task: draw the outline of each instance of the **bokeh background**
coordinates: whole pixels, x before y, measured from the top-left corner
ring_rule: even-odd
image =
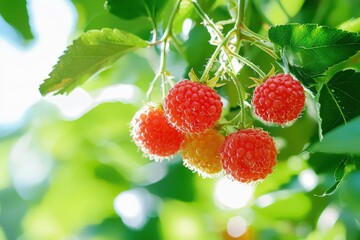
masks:
[[[334,184],[334,171],[344,156],[302,153],[310,140],[317,136],[316,115],[310,99],[302,117],[293,125],[287,128],[262,126],[274,135],[280,151],[277,166],[272,175],[261,183],[246,185],[231,181],[227,178],[204,179],[184,167],[179,155],[170,161],[157,163],[143,157],[132,142],[129,133],[129,121],[144,101],[146,91],[159,66],[159,49],[155,48],[138,51],[124,56],[110,68],[98,74],[67,96],[41,96],[37,88],[47,76],[67,45],[84,31],[106,27],[114,27],[131,32],[147,40],[151,40],[151,25],[146,17],[122,20],[104,10],[104,0],[0,0],[0,239],[42,240],[63,239],[71,240],[144,239],[214,239],[311,239],[360,239],[360,171],[353,171],[333,196],[318,197]],[[336,27],[360,15],[360,0],[308,0],[284,1],[254,0],[249,5],[248,25],[259,33],[269,25],[293,22],[312,22]],[[180,50],[171,47],[167,67],[177,80],[185,76],[192,66],[199,73],[214,49],[209,43],[209,35],[193,11],[189,10],[177,31],[184,48]],[[202,5],[215,21],[230,18],[227,8],[230,1],[221,0],[203,1]],[[247,55],[265,70],[270,70],[273,59],[247,45]],[[246,78],[255,74],[244,67],[241,74]],[[233,101],[230,95],[227,101],[230,106]]]

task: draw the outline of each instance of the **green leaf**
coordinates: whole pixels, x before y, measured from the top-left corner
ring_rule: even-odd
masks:
[[[260,209],[262,215],[270,217],[274,219],[285,219],[298,220],[304,218],[311,210],[311,202],[308,196],[307,197],[304,193],[291,191],[287,190],[277,191],[267,194],[261,196],[257,199],[255,209],[254,207],[255,212],[260,212]],[[271,204],[267,204],[264,206],[262,206],[262,199],[260,198],[267,199],[272,199]],[[298,207],[292,207],[296,205]]]
[[[316,143],[307,149],[307,151],[312,152],[321,152],[339,154],[349,154],[360,155],[360,117],[358,117],[345,124],[340,126],[325,134],[323,140],[320,142]]]
[[[210,38],[208,32],[203,26],[195,25],[191,30],[189,34],[189,38],[184,45],[185,53],[185,57],[188,63],[189,68],[185,71],[188,72],[193,68],[195,73],[200,76],[204,68],[204,64],[211,56],[215,48],[212,45],[208,44]],[[199,46],[201,46],[201,51],[199,51]]]
[[[303,0],[294,0],[290,1],[284,0],[271,1],[265,0],[255,0],[254,2],[260,13],[264,15],[265,19],[272,24],[285,24],[299,12],[305,1]]]
[[[32,34],[29,22],[29,17],[27,9],[27,1],[25,0],[19,0],[15,1],[11,0],[1,0],[0,3],[0,14],[4,19],[7,22],[21,34],[22,38],[26,40],[33,39],[33,34]]]
[[[353,19],[351,19],[341,24],[338,28],[346,31],[353,32],[360,32],[360,17]]]
[[[175,34],[179,34],[181,32],[183,23],[185,19],[190,17],[193,11],[193,5],[191,1],[182,1],[180,4],[179,10],[175,16],[173,24],[173,31]]]
[[[156,20],[160,10],[163,8],[167,1],[163,0],[133,0],[129,1],[121,0],[107,0],[105,4],[106,8],[112,13],[117,16],[123,19],[134,19],[138,17],[145,16],[152,18],[154,20]]]
[[[334,174],[335,183],[321,195],[319,195],[319,197],[323,197],[331,195],[335,193],[336,191],[340,186],[345,178],[348,174],[356,169],[354,161],[355,160],[349,157],[346,157],[342,159],[342,160],[335,171]]]
[[[343,181],[337,181],[329,188],[321,195],[315,195],[319,197],[324,197],[329,196],[335,193],[336,191],[340,186],[342,182]]]
[[[343,178],[345,174],[345,169],[347,161],[347,157],[343,159],[338,166],[334,173],[335,182],[336,181],[341,181]]]
[[[111,64],[120,57],[131,51],[148,46],[146,42],[133,34],[115,29],[105,28],[101,30],[92,30],[83,34],[73,42],[59,59],[49,76],[40,87],[40,91],[42,95],[45,95],[52,92],[61,93],[69,93],[77,86],[81,84],[88,77]]]
[[[354,118],[360,115],[360,73],[353,70],[345,70],[337,73],[324,85],[319,93],[320,112],[320,116],[322,120],[321,125],[323,135],[328,132],[334,128],[345,123]]]
[[[275,51],[280,55],[283,66],[289,70],[302,80],[300,76],[305,76],[309,79],[322,75],[329,67],[344,61],[357,53],[360,49],[360,34],[348,32],[342,30],[325,26],[319,26],[315,24],[289,24],[287,25],[281,25],[270,28],[268,34],[270,39],[275,45]]]
[[[310,154],[310,157],[307,162],[315,172],[318,175],[326,173],[331,173],[335,172],[336,168],[345,157],[346,159],[347,155],[345,154],[333,154],[321,153],[318,152]]]

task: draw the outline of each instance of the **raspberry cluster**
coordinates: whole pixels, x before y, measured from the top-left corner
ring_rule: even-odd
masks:
[[[240,129],[225,136],[222,126],[216,124],[221,117],[223,104],[219,95],[214,89],[202,83],[188,80],[183,80],[174,85],[169,91],[162,106],[153,106],[149,104],[145,106],[136,113],[131,123],[131,134],[135,143],[145,155],[154,160],[158,161],[168,158],[179,152],[182,156],[185,166],[203,177],[212,177],[225,174],[235,180],[245,183],[261,180],[271,173],[276,164],[277,150],[273,138],[265,131],[259,128]],[[283,125],[293,121],[299,116],[304,107],[305,98],[304,91],[300,83],[289,75],[281,74],[269,78],[255,89],[252,100],[255,115],[265,122]]]

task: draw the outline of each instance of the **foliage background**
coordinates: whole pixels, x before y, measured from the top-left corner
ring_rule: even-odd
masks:
[[[287,128],[262,126],[274,135],[280,149],[277,167],[272,175],[263,182],[252,186],[245,186],[225,179],[203,179],[184,167],[179,157],[168,162],[154,163],[142,157],[130,139],[128,124],[136,110],[141,106],[147,89],[158,68],[159,58],[159,49],[150,48],[137,51],[124,56],[110,68],[98,74],[68,96],[51,96],[37,101],[19,121],[0,124],[0,239],[221,239],[360,239],[360,173],[356,170],[347,175],[340,188],[332,196],[318,197],[335,183],[334,172],[345,156],[338,154],[318,153],[310,154],[302,151],[312,139],[317,137],[316,113],[310,100],[302,117],[293,125]],[[336,27],[360,16],[360,0],[311,0],[281,1],[254,0],[248,5],[247,24],[253,30],[265,35],[268,26],[293,22],[304,23],[316,23]],[[215,47],[208,44],[209,36],[205,28],[199,24],[200,20],[191,6],[184,4],[182,11],[174,25],[183,47],[180,51],[171,45],[167,67],[177,80],[186,76],[191,67],[199,74]],[[103,1],[74,0],[69,3],[77,17],[76,25],[66,37],[70,41],[83,31],[108,27],[117,28],[131,32],[146,40],[151,40],[152,22],[139,11],[144,4],[134,10],[129,8],[120,19],[105,10]],[[8,24],[17,31],[11,39],[4,31],[2,37],[19,48],[30,49],[37,38],[25,0],[18,1],[0,0],[0,13],[4,24]],[[216,22],[230,17],[227,9],[232,6],[232,1],[210,1],[202,0],[201,5]],[[246,55],[265,71],[269,71],[274,60],[251,45],[246,45]],[[174,1],[160,1],[158,21],[160,32]],[[256,75],[245,66],[240,72],[244,79]],[[360,69],[358,54],[350,60],[356,70]],[[1,108],[11,107],[10,99],[1,98]],[[233,105],[231,86],[227,87],[229,107]],[[15,57],[1,55],[1,65]],[[359,24],[353,21],[353,31],[359,32]],[[38,64],[47,62],[34,58],[33,68]],[[57,59],[52,59],[47,67],[49,72]],[[1,84],[5,84],[16,79],[0,79]],[[184,19],[190,19],[188,28],[182,24]],[[355,168],[359,170],[359,160],[355,157]]]

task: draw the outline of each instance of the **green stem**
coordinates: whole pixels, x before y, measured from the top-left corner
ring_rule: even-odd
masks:
[[[160,76],[159,71],[155,76],[150,84],[150,85],[146,94],[146,97],[148,101],[151,101],[151,95],[155,84],[159,78]]]
[[[166,62],[167,56],[166,52],[168,40],[164,40],[166,41],[162,42],[161,46],[161,50],[160,61],[159,73],[162,74],[166,71]]]
[[[174,44],[175,48],[183,55],[185,56],[185,50],[184,48],[176,37],[175,38],[173,35],[171,39]]]
[[[265,52],[274,58],[276,58],[276,56],[273,51],[274,46],[272,42],[266,37],[254,32],[248,28],[244,25],[241,26],[243,35],[242,38],[245,41],[247,41],[253,44],[258,47]]]
[[[259,41],[260,41],[269,46],[272,46],[272,44],[268,38],[267,37],[257,33],[248,28],[245,24],[241,25],[242,30],[244,33],[246,35],[252,38],[253,40],[254,38]]]
[[[230,55],[234,56],[235,58],[239,59],[239,61],[243,63],[255,71],[260,77],[261,78],[265,78],[266,76],[266,74],[256,65],[255,64],[244,57],[241,56],[237,54],[232,51],[229,50]]]
[[[181,1],[183,0],[178,0],[169,18],[168,24],[163,35],[161,39],[161,41],[165,41],[167,39],[172,36],[172,27],[175,16],[178,11],[180,7]]]
[[[245,0],[238,0],[237,16],[235,24],[235,26],[234,26],[237,30],[237,46],[236,48],[238,49],[240,45],[241,35],[241,26],[244,25],[245,15]]]
[[[167,90],[166,89],[166,78],[165,73],[163,73],[161,74],[162,84],[161,86],[162,90],[162,98],[165,99]]]
[[[205,80],[207,77],[217,57],[220,53],[223,48],[232,34],[231,30],[227,35],[217,47],[209,60],[204,71],[200,80],[201,82]]]
[[[255,46],[257,47],[264,52],[271,56],[272,58],[277,59],[277,57],[273,50],[273,48],[270,48],[266,46],[261,42],[257,41],[254,42],[254,40],[248,39],[243,36],[242,40],[248,42],[250,42],[250,44]]]
[[[147,100],[150,101],[152,92],[155,84],[161,75],[162,81],[162,85],[161,83],[163,99],[165,97],[166,91],[166,86],[165,82],[166,78],[165,74],[166,72],[166,62],[167,56],[166,52],[168,43],[172,36],[172,27],[175,16],[178,11],[182,0],[178,0],[176,3],[175,7],[171,14],[166,28],[163,35],[160,40],[156,42],[156,41],[152,44],[150,45],[155,45],[159,43],[161,43],[160,65],[159,70],[150,84],[149,88],[146,95],[147,95]]]
[[[214,32],[216,36],[221,42],[217,47],[215,51],[209,61],[207,65],[203,75],[201,79],[205,78],[209,72],[218,54],[223,50],[223,51],[227,58],[227,64],[230,69],[227,70],[227,72],[230,76],[236,88],[239,98],[239,103],[241,110],[241,118],[238,124],[239,127],[241,124],[244,129],[245,127],[245,119],[246,115],[245,102],[244,104],[246,91],[243,88],[242,84],[238,80],[236,76],[235,70],[231,63],[232,57],[236,57],[243,63],[247,65],[255,71],[261,77],[266,77],[265,73],[257,66],[253,63],[247,59],[233,52],[227,45],[229,40],[232,36],[233,32],[237,34],[237,37],[235,45],[235,49],[238,53],[241,41],[241,33],[244,19],[245,7],[245,0],[239,0],[237,17],[236,19],[234,28],[230,31],[228,33],[224,39],[224,37],[221,32],[213,22],[206,14],[196,0],[192,0],[193,3],[196,10],[199,15],[203,20],[206,26]]]
[[[166,61],[167,57],[166,52],[168,42],[167,40],[163,42],[162,41],[161,47],[160,62],[160,66],[158,71],[151,83],[149,88],[147,92],[147,100],[150,101],[151,99],[151,94],[153,90],[155,84],[160,77],[162,78],[162,85],[161,83],[162,91],[162,95],[164,99],[166,95],[165,83],[166,77],[165,79],[166,65]]]
[[[200,16],[211,28],[216,33],[218,38],[222,40],[222,42],[221,47],[225,47],[225,52],[228,57],[228,60],[231,61],[231,58],[229,57],[227,52],[229,51],[231,56],[232,55],[251,68],[262,78],[266,76],[266,74],[257,66],[253,63],[247,59],[235,53],[228,49],[224,43],[224,38],[222,34],[216,26],[205,13],[202,9],[201,7],[196,0],[192,0],[197,11]],[[240,0],[238,11],[239,11],[239,15],[237,19],[236,23],[242,25],[243,25],[242,22],[244,18],[244,0]],[[234,30],[239,32],[241,28],[237,29]],[[237,46],[239,46],[239,38],[237,42]],[[208,73],[208,71],[207,71],[203,73]],[[241,14],[243,15],[241,17],[240,14]],[[232,32],[231,30],[229,33]],[[202,75],[205,76],[205,74]]]
[[[208,16],[201,7],[197,0],[193,0],[190,2],[192,2],[195,8],[195,9],[201,18],[204,20],[205,24],[209,25],[214,32],[216,33],[217,37],[221,40],[223,40],[223,37],[221,32],[216,25]]]
[[[240,26],[243,25],[244,25],[245,15],[245,0],[238,0],[237,17],[235,26],[238,28],[242,27]]]
[[[245,109],[244,98],[242,86],[241,83],[240,85],[236,76],[233,72],[232,70],[228,72],[230,73],[229,74],[232,79],[237,91],[239,98],[239,102],[241,110],[241,117],[238,125],[238,127],[240,123],[242,124],[242,128],[245,128],[245,113],[246,115]]]

